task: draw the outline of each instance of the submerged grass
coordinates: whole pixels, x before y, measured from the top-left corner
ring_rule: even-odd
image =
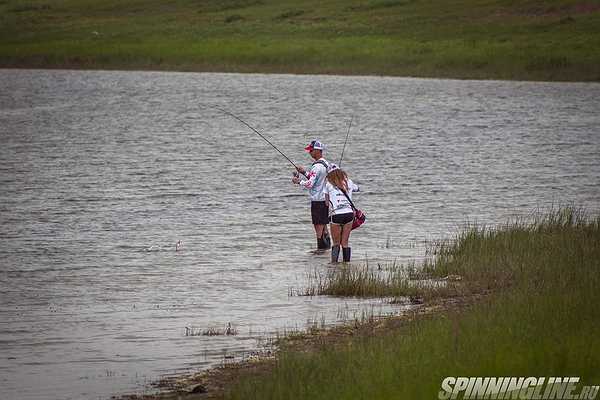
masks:
[[[498,228],[472,227],[464,231],[453,241],[440,247],[438,258],[427,268],[432,276],[461,275],[463,284],[472,291],[492,289],[492,294],[466,309],[418,318],[384,335],[354,338],[340,346],[329,346],[315,352],[301,352],[283,349],[271,374],[245,378],[226,395],[231,399],[357,399],[435,399],[445,376],[578,376],[587,384],[598,384],[600,380],[600,337],[598,333],[600,324],[600,217],[591,218],[575,208],[563,208],[526,221],[517,221]]]
[[[208,71],[323,73],[396,75],[475,78],[599,81],[600,74],[600,4],[575,0],[478,1],[474,0],[431,1],[399,0],[252,1],[178,0],[168,2],[157,0],[98,1],[84,0],[1,0],[0,5],[0,67],[52,67],[154,69]]]

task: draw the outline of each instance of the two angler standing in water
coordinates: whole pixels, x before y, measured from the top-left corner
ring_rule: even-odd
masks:
[[[344,262],[349,262],[351,257],[351,249],[349,245],[349,238],[354,218],[354,208],[351,198],[353,191],[359,191],[358,187],[348,178],[347,174],[336,165],[327,161],[323,156],[324,145],[317,140],[313,140],[305,149],[315,160],[308,174],[303,167],[297,166],[296,170],[307,178],[302,180],[297,174],[291,181],[309,190],[311,200],[311,215],[317,239],[317,249],[326,250],[331,246],[331,259],[334,263],[338,262],[341,248]],[[331,235],[333,239],[332,247],[327,232],[327,226],[331,219]]]
[[[351,250],[349,246],[349,237],[352,229],[361,225],[365,221],[365,216],[360,210],[356,209],[351,199],[353,191],[358,191],[358,187],[348,178],[346,173],[334,164],[330,164],[323,156],[325,146],[318,140],[311,141],[305,149],[315,161],[308,172],[302,167],[297,165],[261,133],[256,129],[236,115],[221,108],[212,106],[210,107],[234,118],[249,128],[264,140],[296,168],[297,172],[291,181],[309,190],[311,201],[311,215],[317,241],[317,249],[322,251],[332,248],[332,262],[338,262],[340,250],[341,248],[344,262],[350,261],[351,255]],[[331,231],[334,243],[332,247],[327,229],[331,218]],[[344,145],[345,149],[352,123],[351,119]],[[298,173],[302,174],[306,179],[301,179]],[[340,166],[344,151],[340,159]]]

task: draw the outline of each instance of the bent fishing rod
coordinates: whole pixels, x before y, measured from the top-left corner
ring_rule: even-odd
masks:
[[[236,115],[228,111],[215,106],[210,106],[208,107],[213,108],[221,112],[234,118],[249,128],[258,135],[264,140],[278,152],[298,170],[298,166],[287,156],[281,151],[271,142],[262,134],[256,129],[242,119]],[[305,177],[306,175],[304,172],[303,174]]]
[[[341,166],[344,154],[345,149],[348,139],[354,116],[352,116],[349,124],[346,137],[343,148],[338,165],[339,168],[341,168]]]

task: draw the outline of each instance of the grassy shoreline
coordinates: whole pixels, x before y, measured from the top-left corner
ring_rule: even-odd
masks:
[[[597,334],[600,323],[600,290],[600,218],[589,218],[580,210],[565,208],[544,215],[531,222],[519,221],[494,229],[474,227],[459,234],[455,240],[440,247],[436,260],[424,270],[435,278],[452,274],[462,277],[460,291],[468,296],[490,293],[466,308],[455,308],[416,319],[380,335],[358,336],[339,346],[327,346],[313,352],[283,349],[273,370],[263,376],[243,378],[226,393],[226,399],[357,399],[427,399],[436,398],[443,378],[450,376],[579,376],[584,383],[596,385],[600,384],[600,338]],[[381,284],[389,285],[390,280],[384,279]]]
[[[521,2],[460,0],[441,2],[418,0],[348,0],[300,1],[250,0],[207,1],[181,0],[167,2],[156,0],[139,1],[45,0],[0,0],[0,67],[155,70],[404,76],[423,77],[561,81],[600,81],[600,4],[571,0],[526,0]]]
[[[583,384],[600,385],[600,338],[597,334],[600,318],[600,217],[591,218],[575,208],[562,208],[540,216],[532,221],[516,221],[494,229],[473,226],[458,234],[454,240],[438,245],[434,262],[425,265],[421,273],[430,278],[460,276],[452,288],[442,292],[420,288],[425,304],[414,312],[399,317],[331,329],[283,339],[276,358],[216,370],[182,381],[188,384],[200,384],[208,393],[184,395],[186,399],[222,398],[227,399],[422,399],[436,398],[443,378],[450,376],[559,376],[579,376]],[[342,266],[335,275],[320,283],[318,288],[339,295],[356,295],[358,288],[361,296],[411,294],[403,280],[372,273],[347,274]],[[138,398],[167,400],[183,395],[180,386],[163,395]]]

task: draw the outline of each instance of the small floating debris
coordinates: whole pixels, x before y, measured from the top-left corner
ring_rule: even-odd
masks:
[[[201,332],[201,335],[204,336],[219,336],[224,335],[224,332],[217,328],[209,328]]]
[[[185,327],[185,336],[234,336],[238,334],[238,330],[234,327],[233,327],[229,321],[226,328],[222,329],[213,327],[210,327],[206,329],[197,329],[193,327]]]
[[[175,247],[176,247],[176,251],[182,250],[181,249],[183,245],[184,244],[180,241],[182,240],[178,240]]]

